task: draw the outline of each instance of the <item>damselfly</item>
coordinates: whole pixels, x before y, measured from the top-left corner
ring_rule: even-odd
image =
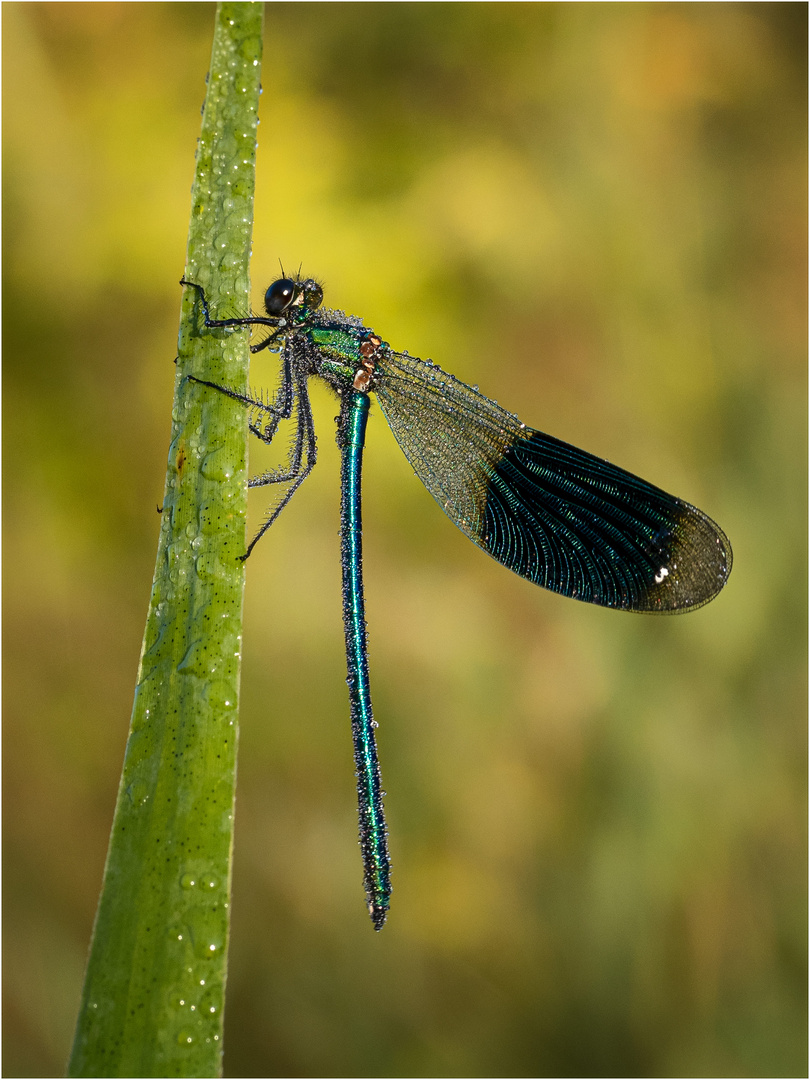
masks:
[[[280,352],[282,379],[272,403],[204,380],[194,379],[241,402],[249,411],[250,431],[270,444],[281,421],[295,417],[296,433],[286,465],[251,480],[249,486],[279,485],[280,494],[243,557],[247,557],[315,465],[316,441],[308,387],[310,377],[321,378],[339,397],[338,440],[341,450],[341,557],[349,693],[359,804],[359,827],[368,907],[376,930],[383,927],[390,901],[390,864],[370,692],[362,578],[361,477],[364,437],[372,392],[416,474],[450,519],[477,545],[509,569],[539,585],[572,598],[620,610],[655,613],[691,611],[709,602],[724,586],[732,567],[732,549],[723,531],[703,512],[624,470],[526,425],[477,391],[431,363],[395,351],[360,320],[322,307],[323,290],[314,279],[280,278],[266,290],[264,316],[212,319],[202,286],[182,279],[198,293],[206,328],[269,327],[269,335],[250,349],[254,354],[270,346]]]

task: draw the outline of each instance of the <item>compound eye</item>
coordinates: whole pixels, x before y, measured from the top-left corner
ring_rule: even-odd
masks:
[[[279,316],[283,313],[293,300],[295,292],[295,283],[289,279],[279,279],[271,284],[265,295],[265,307],[269,316]]]
[[[316,281],[309,279],[302,284],[304,299],[304,303],[306,307],[313,310],[319,307],[323,300],[323,289]]]

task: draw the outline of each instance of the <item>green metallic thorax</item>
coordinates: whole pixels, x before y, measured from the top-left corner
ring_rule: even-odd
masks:
[[[315,373],[321,376],[331,385],[339,390],[352,385],[356,373],[363,363],[363,357],[360,350],[361,344],[372,332],[359,321],[345,316],[341,312],[325,310],[310,314],[294,326],[294,332],[306,337],[317,356],[317,368]]]
[[[360,339],[356,332],[336,327],[314,327],[307,329],[306,334],[311,343],[318,351],[325,378],[331,375],[351,385],[351,383],[360,361],[359,345]]]

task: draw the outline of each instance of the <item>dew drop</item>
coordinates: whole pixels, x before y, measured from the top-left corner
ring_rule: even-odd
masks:
[[[127,796],[132,806],[136,808],[144,805],[150,798],[150,791],[146,784],[142,781],[135,781],[127,787]]]

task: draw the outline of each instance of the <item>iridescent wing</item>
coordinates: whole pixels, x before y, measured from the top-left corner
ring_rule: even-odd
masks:
[[[601,606],[641,612],[672,612],[695,609],[711,600],[721,590],[732,568],[732,550],[724,532],[700,510],[618,467],[527,426],[475,390],[428,362],[388,351],[378,362],[375,390],[385,417],[415,472],[448,516],[473,542],[514,572],[552,591]]]

